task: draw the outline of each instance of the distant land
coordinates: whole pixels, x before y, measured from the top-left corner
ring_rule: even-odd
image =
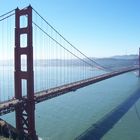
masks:
[[[138,55],[124,55],[120,56],[115,56],[107,58],[89,58],[93,60],[99,64],[105,67],[113,69],[118,69],[123,67],[127,67],[130,66],[130,67],[138,64]],[[50,60],[37,60],[35,61],[35,65],[48,66],[83,66],[84,63],[83,62],[78,60],[79,59],[70,59],[66,60],[60,59],[52,59]],[[93,65],[94,66],[96,66],[96,64],[91,62],[91,61],[87,59],[82,59],[89,63]],[[88,66],[86,63],[85,66]]]
[[[118,69],[122,67],[126,67],[131,66],[129,67],[136,65],[138,65],[139,62],[138,61],[139,56],[137,55],[116,55],[118,56],[114,56],[107,58],[95,58],[94,60],[98,63],[109,68],[115,69],[119,68]]]
[[[138,59],[138,55],[117,55],[110,58],[123,59]]]
[[[114,56],[106,58],[91,58],[93,57],[89,58],[95,61],[99,64],[106,67],[110,68],[115,69],[123,67],[133,66],[138,64],[138,55],[116,55],[118,56]],[[51,60],[45,59],[47,60],[43,59],[39,59],[41,60],[34,60],[34,65],[37,66],[83,66],[84,64],[83,62],[77,59],[69,59],[65,60],[61,59],[49,59]],[[0,66],[13,66],[14,63],[13,60],[0,60]],[[96,64],[91,62],[91,61],[87,59],[82,59],[89,63],[95,66],[96,66]],[[22,61],[22,65],[25,65],[25,61],[23,59]],[[85,66],[88,66],[86,63]]]

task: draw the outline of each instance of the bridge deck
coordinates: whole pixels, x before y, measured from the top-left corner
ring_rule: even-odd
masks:
[[[108,73],[104,74],[94,77],[86,79],[79,81],[64,85],[54,88],[49,89],[42,91],[36,93],[34,97],[36,103],[42,102],[42,101],[50,99],[61,95],[69,92],[74,91],[81,88],[98,82],[115,76],[125,73],[133,71],[138,69],[138,67],[135,67],[131,68],[125,68],[121,70]],[[25,101],[20,101],[16,99],[11,99],[13,100],[6,101],[0,104],[0,115],[3,115],[8,113],[14,111],[16,105],[20,103],[22,103]],[[24,97],[25,99],[27,98],[25,97]]]
[[[43,101],[43,100],[47,100],[55,97],[69,92],[74,91],[78,89],[89,85],[92,84],[96,83],[109,78],[125,73],[139,69],[136,67],[134,68],[129,68],[118,71],[116,71],[104,74],[94,77],[82,80],[68,84],[64,85],[54,88],[49,89],[45,91],[41,91],[36,93],[35,96],[35,100],[37,103]]]

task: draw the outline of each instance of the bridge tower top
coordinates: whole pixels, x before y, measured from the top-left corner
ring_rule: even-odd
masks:
[[[33,7],[29,6],[28,7],[21,10],[17,8],[15,12],[15,58],[15,98],[20,100],[24,100],[23,104],[17,106],[16,109],[16,127],[19,132],[20,135],[25,134],[23,135],[27,134],[28,139],[38,140],[37,139],[35,128],[35,110],[34,91],[34,81],[33,62],[33,54],[32,35],[32,8]],[[21,59],[23,55],[25,56],[26,66],[26,70],[22,70],[22,59]],[[21,27],[21,21],[23,15],[27,20],[27,25],[22,26],[24,27]],[[23,94],[23,81],[25,81],[26,85],[26,90],[24,94],[26,93],[27,98],[25,99],[24,99]],[[25,43],[26,41],[26,46],[23,46],[23,42],[21,41],[21,37],[22,35],[26,35],[26,38],[24,38]]]

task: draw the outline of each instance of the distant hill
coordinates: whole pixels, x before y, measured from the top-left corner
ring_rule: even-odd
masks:
[[[121,56],[115,56],[108,58],[89,58],[95,61],[102,66],[106,67],[110,69],[115,69],[115,70],[120,68],[123,67],[133,66],[138,64],[138,55],[125,55]],[[34,64],[37,66],[52,66],[56,67],[67,66],[67,67],[72,66],[83,66],[83,65],[84,64],[84,67],[85,66],[89,66],[88,65],[77,59],[70,59],[66,60],[60,59],[52,59],[48,60],[43,59],[39,60],[34,60]],[[10,60],[0,60],[0,66],[12,66],[14,65],[14,61]],[[82,59],[85,61],[88,63],[89,63],[96,67],[96,64],[91,62],[91,61],[87,59]],[[24,60],[22,63],[23,67],[25,65]]]
[[[130,67],[138,64],[138,55],[117,55],[119,56],[115,56],[107,58],[97,58],[93,60],[96,60],[96,62],[106,67],[113,69],[118,69],[122,67],[126,67],[130,66]]]
[[[138,59],[138,55],[119,55],[115,56],[111,57],[111,58],[120,59]]]

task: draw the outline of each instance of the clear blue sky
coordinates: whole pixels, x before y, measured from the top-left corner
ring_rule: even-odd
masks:
[[[17,7],[22,8],[30,4],[41,13],[42,16],[46,18],[48,22],[49,22],[63,35],[78,48],[89,56],[98,57],[104,57],[116,55],[129,54],[134,54],[138,53],[138,49],[140,46],[140,0],[0,0],[0,15],[12,9]]]

